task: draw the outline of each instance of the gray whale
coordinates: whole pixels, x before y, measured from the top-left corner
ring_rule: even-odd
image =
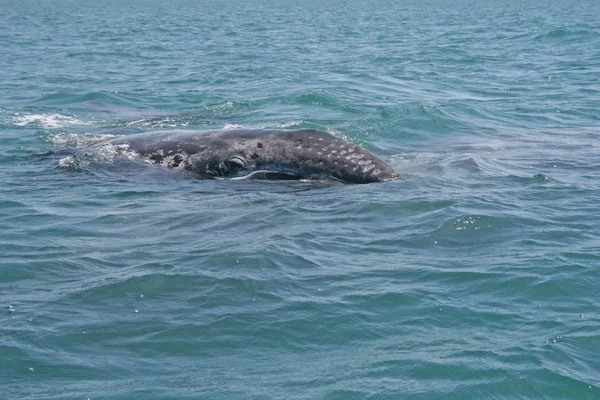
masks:
[[[223,129],[219,130],[196,131],[178,130],[157,131],[128,135],[104,142],[99,146],[112,146],[123,151],[132,151],[145,157],[155,163],[171,167],[182,167],[204,178],[261,179],[289,179],[328,178],[351,183],[365,183],[389,181],[399,177],[388,164],[365,149],[359,146],[320,130],[305,129],[297,130],[277,130]]]

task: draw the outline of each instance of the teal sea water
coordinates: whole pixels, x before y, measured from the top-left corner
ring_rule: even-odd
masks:
[[[295,1],[53,1],[3,1],[0,22],[0,399],[599,399],[600,395],[600,10],[596,1]],[[403,178],[397,181],[365,185],[299,182],[254,182],[202,180],[132,159],[108,155],[71,163],[68,156],[111,136],[161,129],[237,128],[323,129],[364,146],[391,164]]]

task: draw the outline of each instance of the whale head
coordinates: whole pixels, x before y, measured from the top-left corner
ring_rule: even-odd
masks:
[[[323,131],[307,129],[297,130],[256,130],[237,129],[231,130],[197,131],[158,131],[126,136],[108,142],[114,145],[123,145],[155,162],[172,167],[182,166],[204,178],[218,178],[229,177],[235,179],[296,179],[322,177],[352,183],[362,183],[381,182],[395,179],[399,176],[388,164],[365,149],[357,145]]]

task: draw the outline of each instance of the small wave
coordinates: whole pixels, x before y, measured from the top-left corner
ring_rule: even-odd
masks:
[[[592,35],[597,35],[596,33],[586,30],[571,30],[562,28],[558,28],[539,35],[534,38],[536,40],[549,40],[571,38],[580,38]]]
[[[230,101],[226,101],[226,102],[218,104],[212,105],[205,107],[209,110],[217,112],[221,112],[231,110],[233,109],[235,105],[234,103]]]
[[[143,45],[139,46],[139,49],[144,50],[149,50],[163,52],[167,52],[170,50],[169,49],[163,46],[151,44],[145,44],[147,45]]]
[[[308,93],[299,95],[294,98],[294,103],[302,105],[312,105],[322,107],[334,107],[337,103],[334,96],[324,91],[320,92],[314,93]]]
[[[547,183],[550,181],[550,177],[542,173],[538,173],[533,176],[534,177],[528,178],[522,178],[522,180],[528,183],[530,182],[537,183]]]
[[[61,128],[71,126],[91,126],[93,122],[80,120],[74,117],[58,114],[27,114],[25,115],[16,115],[13,119],[13,124],[17,126],[26,126],[30,124],[36,124],[46,128]]]
[[[506,239],[511,233],[513,229],[512,223],[506,219],[501,219],[485,215],[463,215],[451,218],[446,220],[441,227],[432,232],[432,235],[436,241],[469,244],[478,244],[488,242],[494,242]]]
[[[445,160],[443,164],[447,164],[446,168],[451,169],[456,169],[456,168],[465,170],[473,173],[480,172],[483,170],[479,164],[476,159],[468,155],[459,155],[455,156],[452,156]]]

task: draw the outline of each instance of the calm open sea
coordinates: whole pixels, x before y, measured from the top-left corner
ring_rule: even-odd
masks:
[[[140,1],[10,1],[0,4],[0,399],[599,399],[600,393],[600,10],[597,1],[372,0]],[[380,184],[354,185],[295,182],[203,181],[134,160],[108,158],[66,163],[65,157],[97,141],[124,134],[168,128],[209,129],[237,126],[251,128],[315,128],[329,131],[365,147],[390,163],[403,179]]]

